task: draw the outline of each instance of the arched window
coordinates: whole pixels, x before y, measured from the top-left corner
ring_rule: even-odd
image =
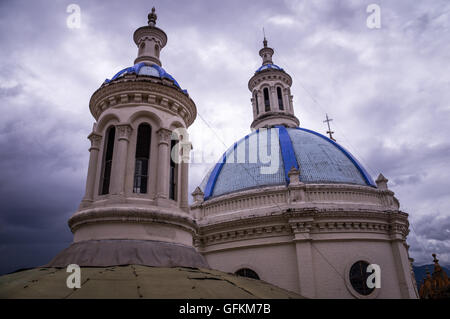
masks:
[[[260,279],[257,273],[254,271],[250,269],[246,268],[242,268],[235,272],[235,274],[239,276],[251,278],[259,280]]]
[[[284,110],[283,100],[282,95],[282,91],[280,87],[277,87],[277,93],[279,109],[282,110]]]
[[[155,45],[155,56],[158,57],[159,57],[159,47],[156,43]]]
[[[103,165],[102,172],[100,195],[104,195],[109,193],[110,180],[111,174],[113,156],[115,137],[115,127],[111,126],[107,131],[106,138],[104,145]]]
[[[177,196],[178,176],[178,164],[174,161],[173,160],[171,155],[170,157],[170,167],[169,194],[169,198],[173,200],[177,200]],[[171,146],[170,151],[171,149],[171,154],[172,156],[172,151],[174,147],[178,148],[177,144],[178,140],[171,140]]]
[[[264,96],[264,98],[265,112],[266,112],[270,111],[270,107],[269,92],[268,88],[264,88],[263,92]]]
[[[148,171],[149,160],[151,139],[151,127],[148,123],[143,123],[139,125],[138,129],[136,145],[135,160],[134,182],[133,191],[135,193],[147,193]]]
[[[256,113],[257,115],[259,114],[259,110],[258,95],[256,90],[254,93],[255,104],[256,108]]]
[[[139,54],[140,56],[143,52],[145,47],[145,42],[142,42],[139,47]]]

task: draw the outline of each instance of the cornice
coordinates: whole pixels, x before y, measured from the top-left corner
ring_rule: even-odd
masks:
[[[290,75],[284,71],[279,70],[275,69],[267,69],[259,72],[253,75],[250,79],[248,83],[248,88],[251,92],[259,83],[266,81],[272,81],[279,80],[285,83],[290,87],[292,84],[292,79]]]
[[[200,224],[198,232],[194,240],[196,246],[203,247],[213,244],[276,236],[293,236],[296,234],[305,234],[305,239],[311,239],[310,235],[330,233],[350,233],[383,234],[392,239],[397,238],[404,241],[409,232],[408,228],[409,224],[407,218],[403,212],[349,211],[344,212],[328,210],[309,209],[304,211],[286,211],[281,213],[260,217],[253,216],[248,218],[207,225]]]
[[[157,223],[168,224],[182,228],[194,234],[197,230],[197,225],[194,219],[190,216],[186,214],[180,214],[162,211],[160,207],[128,207],[111,207],[91,208],[79,211],[69,219],[68,224],[73,233],[79,228],[87,224],[104,223],[116,222],[117,223]]]
[[[180,117],[184,120],[186,127],[190,126],[196,118],[197,112],[195,104],[191,98],[190,98],[168,80],[133,75],[129,75],[104,85],[94,92],[90,100],[89,107],[92,115],[98,120],[103,111],[111,107],[120,107],[140,105],[148,105]]]

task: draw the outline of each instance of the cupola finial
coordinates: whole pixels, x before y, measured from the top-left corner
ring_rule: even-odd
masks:
[[[263,28],[263,34],[264,38],[263,42],[264,48],[267,48],[267,39],[266,39],[264,27]]]
[[[157,18],[157,16],[155,12],[155,7],[153,7],[151,13],[148,14],[148,25],[153,27],[154,26],[155,26]]]

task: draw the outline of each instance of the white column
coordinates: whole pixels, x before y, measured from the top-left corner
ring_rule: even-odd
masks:
[[[414,282],[411,274],[410,263],[405,241],[406,236],[403,232],[403,228],[407,227],[406,224],[393,222],[391,225],[392,229],[391,234],[391,245],[396,269],[399,282],[401,297],[407,299],[414,298],[418,298],[417,294],[417,290],[415,288],[415,282]]]
[[[82,201],[81,206],[83,206],[88,203],[93,201],[95,183],[95,179],[97,171],[98,163],[98,159],[100,144],[102,137],[100,134],[93,132],[87,137],[91,142],[91,146],[89,149],[90,155],[87,175],[85,196]]]
[[[283,96],[284,109],[289,113],[293,114],[293,111],[290,104],[289,97],[289,90],[286,88],[284,88],[282,92],[283,92],[282,98]]]
[[[256,95],[252,95],[251,101],[253,110],[253,117],[255,118],[257,117],[256,106]]]
[[[278,111],[279,109],[276,95],[276,91],[275,87],[270,87],[270,92],[271,108],[270,106],[271,111]]]
[[[129,138],[132,131],[132,127],[127,123],[116,125],[116,133],[118,137],[117,147],[114,151],[115,155],[113,159],[113,166],[111,172],[111,194],[118,195],[123,195],[125,192],[126,164],[127,164]]]
[[[295,238],[294,240],[296,248],[297,263],[299,284],[300,290],[300,294],[306,297],[310,298],[314,298],[316,293],[315,286],[315,273],[314,266],[312,260],[313,260],[311,242],[310,234],[309,233],[312,221],[313,220],[303,220],[294,223],[293,229]]]
[[[181,160],[180,167],[180,184],[179,188],[180,192],[180,208],[187,212],[189,211],[188,196],[188,182],[189,160],[189,152],[191,148],[191,143],[187,141],[187,145],[181,146],[182,150]]]
[[[265,112],[264,99],[263,92],[262,90],[258,90],[257,93],[259,105],[259,112],[258,116],[264,113]]]
[[[171,131],[164,128],[160,128],[157,132],[159,138],[158,141],[158,160],[157,183],[157,198],[168,199],[169,195],[169,185],[170,163],[170,149]]]

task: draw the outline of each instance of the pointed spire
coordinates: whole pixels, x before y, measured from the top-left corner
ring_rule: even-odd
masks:
[[[263,44],[263,48],[259,51],[259,55],[262,57],[263,61],[262,65],[273,64],[272,59],[272,55],[274,54],[274,50],[272,48],[268,47],[268,42],[265,35],[265,31],[263,27],[263,37],[264,35]]]
[[[148,25],[152,27],[154,27],[156,23],[157,17],[157,16],[155,12],[155,7],[153,7],[151,11],[152,12],[148,14]]]
[[[133,38],[138,48],[138,56],[134,62],[136,64],[142,62],[153,64],[158,64],[156,65],[163,66],[159,58],[162,48],[166,45],[167,41],[167,36],[164,31],[156,26],[157,17],[154,6],[151,11],[148,15],[148,25],[138,28],[135,32]]]
[[[203,201],[204,199],[204,192],[199,188],[201,187],[197,187],[191,195],[193,196],[194,202],[195,203],[199,203]]]
[[[264,27],[263,28],[263,36],[264,38],[263,43],[265,49],[267,46],[267,39],[266,39]]]

